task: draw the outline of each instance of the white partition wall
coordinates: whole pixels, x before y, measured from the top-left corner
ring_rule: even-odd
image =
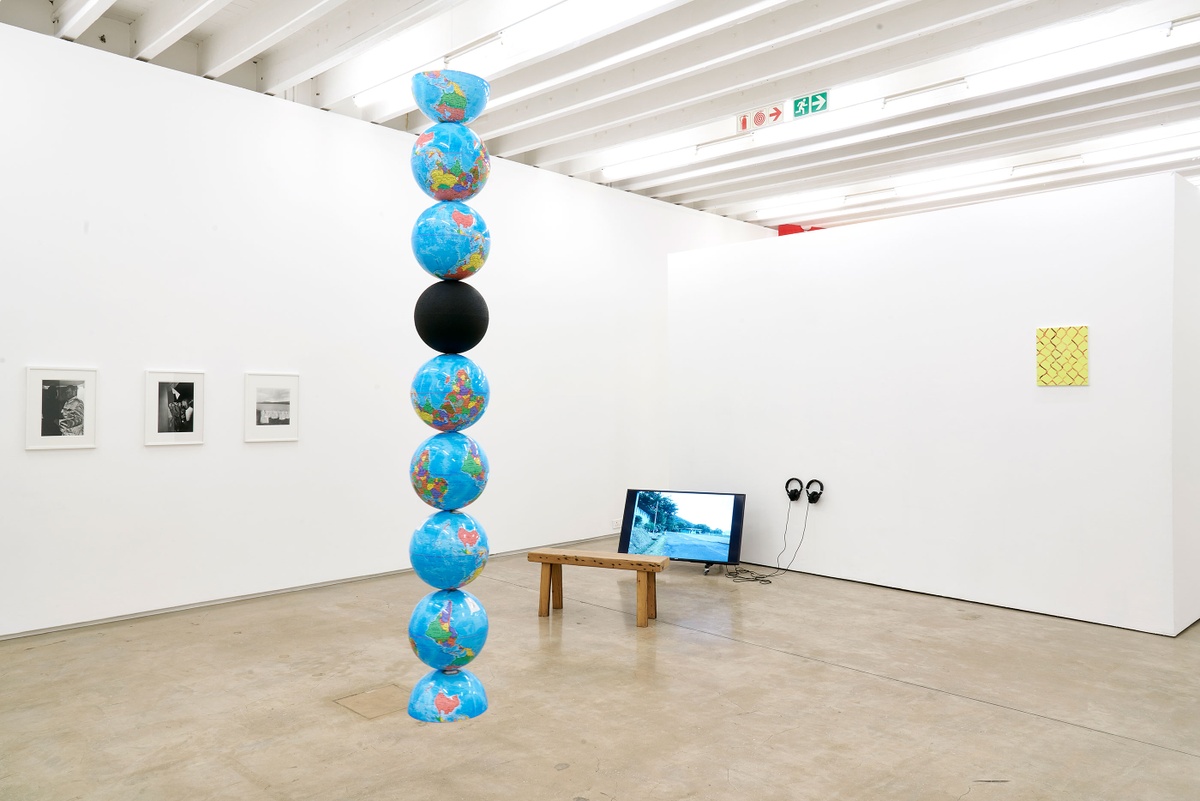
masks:
[[[676,255],[670,260],[670,385],[688,398],[671,419],[671,485],[680,489],[716,489],[748,493],[744,560],[772,565],[783,545],[787,478],[821,478],[828,492],[809,512],[807,533],[794,569],[1172,635],[1200,617],[1200,206],[1194,185],[1164,175]],[[1090,386],[1036,387],[1036,328],[1089,325]],[[800,534],[804,508],[793,505],[786,562]]]
[[[1173,433],[1172,448],[1174,547],[1173,559],[1174,631],[1178,632],[1200,617],[1200,349],[1200,196],[1190,183],[1177,179],[1174,220],[1175,254],[1174,266],[1175,294],[1173,309]]]
[[[407,464],[418,443],[430,433],[408,406],[409,380],[431,351],[416,336],[411,313],[417,295],[432,282],[410,256],[410,226],[431,201],[419,192],[408,168],[411,136],[0,25],[0,60],[9,111],[0,129],[3,182],[0,209],[0,635],[407,568],[409,534],[429,512],[408,486]],[[666,254],[687,242],[698,246],[772,236],[772,232],[496,160],[491,181],[474,205],[491,226],[494,251],[474,283],[491,307],[492,328],[472,355],[490,377],[494,403],[473,432],[492,460],[493,476],[475,511],[498,552],[608,533],[628,482],[658,484],[667,476],[662,418],[639,399],[664,392]],[[98,369],[97,447],[93,450],[25,451],[25,371],[30,366]],[[207,415],[204,444],[146,447],[143,428],[145,370],[204,371]],[[248,371],[300,374],[300,441],[243,443],[243,374]]]

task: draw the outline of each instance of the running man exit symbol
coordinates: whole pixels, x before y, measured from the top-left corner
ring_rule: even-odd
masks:
[[[828,92],[824,91],[807,96],[795,98],[793,102],[793,116],[798,117],[826,110],[828,103]]]

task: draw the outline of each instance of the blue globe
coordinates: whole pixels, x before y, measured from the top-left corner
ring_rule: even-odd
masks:
[[[419,497],[430,506],[445,510],[460,509],[477,499],[486,486],[489,470],[488,458],[476,442],[466,435],[458,432],[447,432],[432,436],[419,445],[410,463],[410,480]]]
[[[442,589],[428,594],[418,602],[411,615],[408,630],[409,640],[414,652],[423,663],[438,670],[455,669],[470,663],[484,646],[488,633],[488,617],[478,599],[468,592],[457,589]]]
[[[467,670],[448,672],[434,670],[418,681],[411,694],[408,709],[409,715],[417,720],[429,722],[449,722],[477,717],[487,711],[488,703],[484,687],[477,677]]]
[[[490,174],[490,159],[482,140],[470,129],[461,123],[443,122],[432,126],[419,136],[415,142],[410,161],[413,176],[420,188],[429,196],[442,201],[461,201],[468,200],[482,190]]]
[[[486,80],[466,72],[450,70],[439,70],[416,73],[412,78],[412,92],[418,108],[428,117],[436,122],[450,122],[469,123],[481,114],[489,100],[490,86]]]
[[[490,398],[490,390],[486,376],[472,360],[459,354],[442,354],[431,359],[419,368],[411,384],[410,401],[419,418],[428,425],[441,431],[458,431],[469,427],[479,420],[485,411]]]
[[[444,280],[456,280],[468,278],[482,268],[490,252],[490,233],[482,217],[468,205],[455,201],[436,203],[421,213],[414,226],[411,239],[413,252],[422,268],[434,276]]]
[[[425,583],[440,589],[458,588],[472,581],[483,571],[490,553],[485,531],[472,516],[459,512],[439,511],[434,513],[414,533],[409,544],[410,560],[415,572]]]

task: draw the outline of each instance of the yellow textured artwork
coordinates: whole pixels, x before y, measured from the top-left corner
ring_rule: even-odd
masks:
[[[1075,326],[1056,328],[1037,328],[1037,385],[1042,386],[1088,386],[1088,326]]]

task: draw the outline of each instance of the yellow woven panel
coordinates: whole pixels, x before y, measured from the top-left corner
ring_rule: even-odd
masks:
[[[1042,386],[1088,386],[1088,326],[1083,326],[1057,328],[1037,328],[1037,385]]]

